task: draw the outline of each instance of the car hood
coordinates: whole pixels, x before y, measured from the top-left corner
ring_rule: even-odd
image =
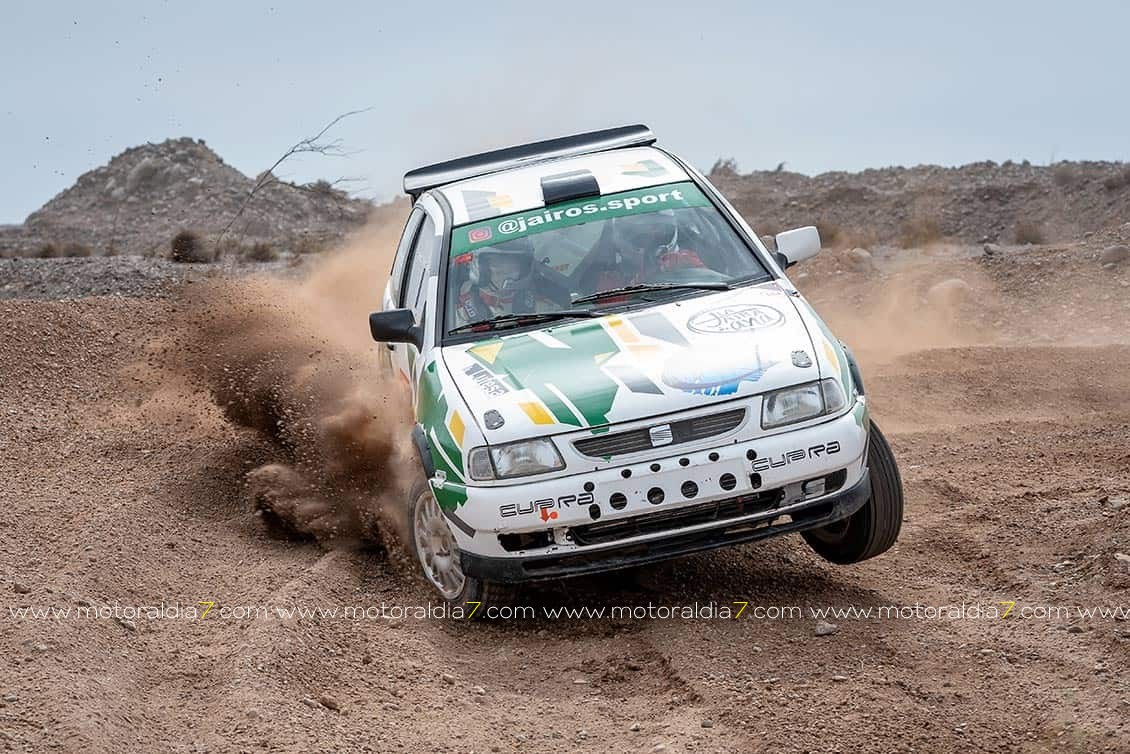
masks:
[[[564,324],[442,349],[442,359],[473,416],[490,444],[609,425],[693,408],[817,379],[820,367],[811,337],[791,297],[775,281],[759,285],[671,302],[640,310]]]

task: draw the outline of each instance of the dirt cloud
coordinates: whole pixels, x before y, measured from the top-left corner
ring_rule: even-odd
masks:
[[[256,431],[270,442],[277,456],[274,462],[252,469],[245,478],[255,509],[275,526],[334,545],[362,541],[378,541],[388,528],[402,532],[403,520],[397,502],[406,483],[401,470],[413,467],[400,461],[402,428],[410,412],[401,390],[381,379],[375,345],[368,335],[367,314],[377,308],[401,224],[397,218],[375,222],[295,279],[268,278],[219,282],[185,294],[171,340],[164,345],[175,370],[195,387],[204,390],[235,426]]]

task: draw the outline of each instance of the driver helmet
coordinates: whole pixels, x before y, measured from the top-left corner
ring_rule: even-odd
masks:
[[[493,299],[489,303],[511,303],[519,291],[527,287],[532,272],[533,244],[527,237],[503,241],[475,252],[469,271],[470,282],[480,290],[488,299]]]
[[[618,217],[613,220],[613,236],[620,250],[635,255],[644,255],[656,260],[663,254],[677,249],[677,225],[674,213],[670,210],[661,210],[656,212]]]

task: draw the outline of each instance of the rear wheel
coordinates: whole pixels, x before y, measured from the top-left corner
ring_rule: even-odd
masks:
[[[427,481],[422,479],[415,484],[411,493],[411,545],[425,578],[447,603],[479,614],[489,605],[506,605],[513,601],[517,592],[515,586],[486,581],[466,574],[462,571],[460,549],[447,519],[441,510]],[[477,603],[482,603],[477,607],[471,603]]]
[[[811,548],[822,557],[836,564],[850,564],[874,557],[888,550],[896,542],[901,526],[904,502],[901,478],[891,448],[877,425],[872,421],[870,425],[869,447],[867,460],[872,490],[870,499],[856,513],[845,519],[823,527],[804,531],[802,535]]]

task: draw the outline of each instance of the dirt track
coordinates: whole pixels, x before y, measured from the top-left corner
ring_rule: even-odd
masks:
[[[319,606],[421,605],[431,597],[405,558],[392,548],[330,548],[273,535],[251,512],[244,485],[246,471],[277,459],[279,449],[255,432],[232,425],[215,405],[166,374],[137,366],[153,360],[148,341],[193,311],[175,301],[93,298],[66,302],[17,300],[0,303],[5,330],[0,357],[0,587],[4,602],[0,616],[0,744],[13,750],[340,751],[687,751],[1061,749],[1126,751],[1130,746],[1130,622],[1096,617],[842,618],[832,636],[815,636],[816,618],[522,620],[507,622],[318,618],[204,619],[14,618],[9,608],[180,604]],[[848,569],[823,563],[795,538],[699,556],[658,568],[549,586],[523,600],[538,607],[749,603],[753,606],[866,607],[927,605],[1124,607],[1130,603],[1130,335],[1127,331],[1130,271],[1061,260],[1082,250],[1019,252],[995,267],[942,254],[905,266],[891,259],[882,276],[832,273],[834,258],[818,262],[800,284],[860,355],[877,418],[892,441],[904,475],[908,508],[900,543],[885,556]],[[973,286],[958,302],[921,304],[922,285],[957,272]]]

